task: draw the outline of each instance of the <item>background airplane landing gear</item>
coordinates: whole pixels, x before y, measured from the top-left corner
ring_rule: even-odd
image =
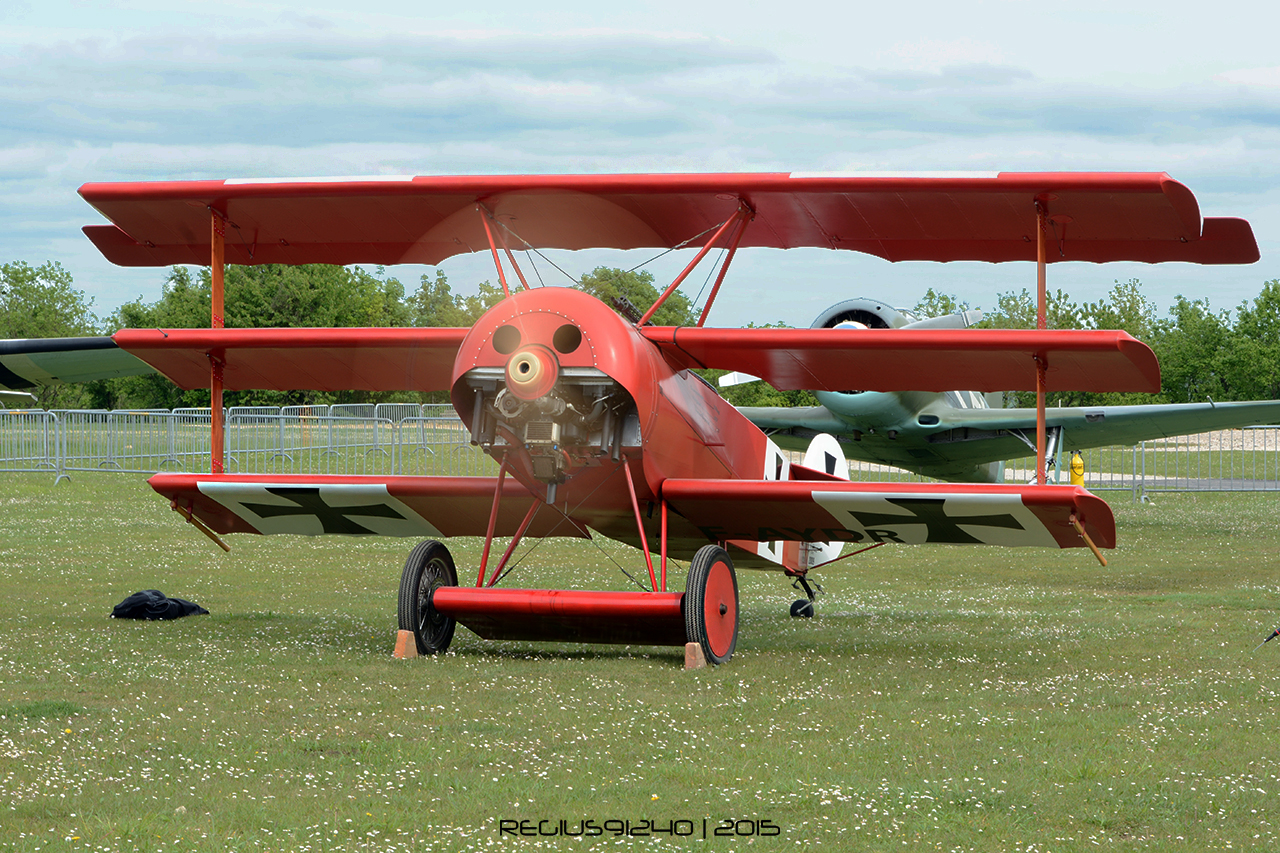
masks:
[[[715,545],[706,545],[698,550],[690,563],[683,605],[688,641],[700,643],[707,663],[719,664],[729,660],[736,646],[738,623],[738,589],[731,559],[725,550]]]
[[[435,655],[446,651],[452,639],[456,625],[455,618],[438,613],[432,605],[431,598],[433,591],[442,586],[457,586],[457,574],[452,556],[443,544],[434,540],[426,540],[416,546],[407,559],[402,575],[398,599],[398,620],[400,630],[413,631],[419,655]]]
[[[815,613],[814,603],[817,594],[822,592],[822,587],[815,582],[812,587],[805,576],[799,574],[793,582],[793,588],[802,588],[808,598],[793,602],[790,608],[790,615],[794,618],[812,618]]]
[[[794,618],[810,618],[814,616],[815,611],[813,602],[808,600],[801,599],[794,602],[790,607],[790,615]]]

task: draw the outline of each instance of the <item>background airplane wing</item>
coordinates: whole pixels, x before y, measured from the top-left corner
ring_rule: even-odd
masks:
[[[895,466],[940,479],[973,479],[981,474],[979,466],[1032,455],[1037,416],[1034,409],[961,409],[947,406],[927,409],[940,419],[923,441],[903,442],[844,442],[845,451],[851,458]],[[1280,401],[1138,405],[1046,408],[1046,427],[1064,430],[1063,451],[1118,445],[1131,445],[1146,440],[1246,426],[1280,423]],[[854,428],[823,406],[809,407],[747,407],[739,410],[781,446],[803,450],[814,433],[848,435]]]
[[[673,248],[697,239],[747,206],[755,213],[741,238],[741,247],[816,247],[860,251],[891,260],[1035,261],[1037,252],[1035,203],[1045,204],[1051,226],[1049,261],[1251,263],[1260,257],[1249,223],[1234,218],[1203,218],[1192,191],[1163,173],[1006,173],[844,174],[799,173],[674,175],[393,176],[351,179],[299,178],[84,184],[79,193],[111,223],[85,227],[85,233],[108,259],[125,267],[209,263],[212,209],[227,217],[225,256],[227,263],[436,264],[450,256],[489,248],[480,211],[492,216],[509,248]]]
[[[1097,547],[1115,548],[1115,522],[1107,503],[1078,486],[945,485],[932,484],[667,479],[661,493],[675,510],[695,524],[712,540],[793,541],[837,541],[872,544],[877,542],[971,544],[1010,546],[1087,547],[1069,520],[1074,514]]]
[[[1115,445],[1129,445],[1145,440],[1267,423],[1280,423],[1280,400],[1215,403],[1064,407],[1046,408],[1046,426],[1064,428],[1070,449]],[[1035,430],[1035,409],[960,410],[939,424],[953,429],[998,430]]]
[[[464,328],[314,328],[238,329],[126,329],[115,333],[114,340],[122,351],[148,364],[185,389],[209,387],[211,355],[224,361],[224,387],[228,390],[264,389],[271,390],[448,390],[457,351],[469,330]]]
[[[310,535],[331,534],[434,537],[485,536],[497,478],[487,477],[443,477],[320,475],[224,475],[160,473],[148,479],[155,491],[192,513],[217,533],[245,533]],[[534,498],[516,480],[506,481],[494,535],[514,535]],[[535,516],[527,535],[541,537],[554,535],[590,538],[584,525],[545,505]]]
[[[1160,388],[1159,366],[1152,350],[1123,331],[924,329],[915,330],[867,329],[851,334],[841,329],[729,329],[682,327],[645,327],[642,331],[676,361],[690,367],[738,370],[762,378],[778,389],[891,391],[896,390],[944,391],[961,387],[979,391],[1030,390],[1036,387],[1036,356],[1047,362],[1047,390],[1128,391],[1157,392]]]
[[[1063,451],[1115,445],[1131,445],[1146,440],[1268,423],[1280,423],[1280,401],[1251,401],[1245,402],[1046,408],[1046,427],[1064,430]],[[1034,409],[989,409],[951,411],[928,440],[932,447],[958,461],[977,463],[1005,460],[1028,455],[1027,445],[1010,433],[1034,436],[1036,417]]]
[[[121,348],[109,336],[75,338],[21,339],[0,340],[0,390],[23,391],[41,386],[81,382],[118,377],[156,373],[154,368]],[[206,366],[206,386],[208,381]]]

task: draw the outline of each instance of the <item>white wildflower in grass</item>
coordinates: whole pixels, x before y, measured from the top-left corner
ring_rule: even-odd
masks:
[[[707,849],[885,849],[1054,851],[1093,848],[1257,849],[1276,845],[1280,761],[1273,739],[1280,647],[1252,648],[1278,625],[1277,496],[1162,494],[1155,506],[1112,497],[1122,545],[1106,569],[1080,551],[882,548],[828,571],[814,620],[787,618],[794,590],[774,573],[739,572],[743,609],[739,651],[727,666],[684,672],[682,649],[486,643],[460,628],[450,655],[394,662],[395,596],[407,541],[236,536],[226,556],[184,525],[136,479],[121,475],[79,475],[68,485],[31,475],[0,481],[0,590],[7,618],[0,621],[0,850],[504,851],[636,847],[638,839],[610,836],[594,840],[500,835],[498,820],[689,822],[739,833]],[[511,578],[512,585],[625,588],[613,562],[589,543],[548,541]],[[213,614],[169,623],[118,623],[104,617],[117,601],[143,587],[197,600]],[[482,542],[450,542],[459,566],[476,566]],[[659,835],[643,841],[645,850],[686,850],[693,842]],[[636,551],[603,541],[610,557],[631,566]]]

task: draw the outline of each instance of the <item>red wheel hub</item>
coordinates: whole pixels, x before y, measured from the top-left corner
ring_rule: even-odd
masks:
[[[735,636],[737,609],[736,592],[733,574],[728,565],[722,560],[717,560],[711,566],[708,573],[704,603],[704,610],[707,638],[712,651],[717,656],[727,655],[732,649]]]

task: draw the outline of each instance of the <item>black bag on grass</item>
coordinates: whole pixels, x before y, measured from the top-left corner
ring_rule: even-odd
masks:
[[[192,602],[176,598],[169,598],[157,590],[143,590],[130,595],[114,608],[112,614],[113,618],[156,620],[170,620],[192,615],[207,615],[209,611]]]

